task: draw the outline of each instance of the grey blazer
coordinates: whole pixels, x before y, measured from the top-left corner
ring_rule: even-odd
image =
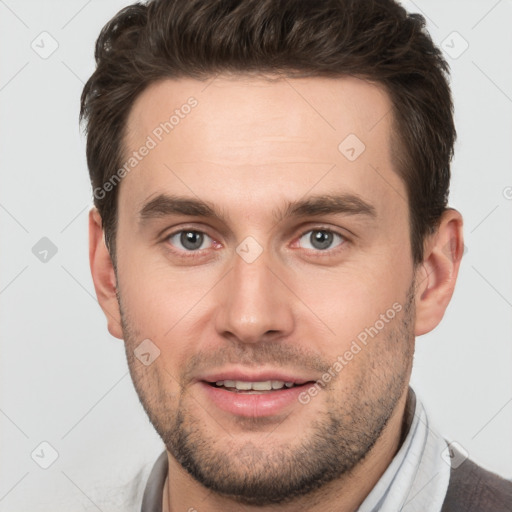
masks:
[[[467,459],[459,467],[451,469],[449,484],[441,512],[512,512],[512,482],[484,469]]]

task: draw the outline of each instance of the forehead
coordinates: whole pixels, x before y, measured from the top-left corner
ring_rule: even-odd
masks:
[[[240,206],[260,208],[271,201],[290,200],[311,192],[317,194],[340,191],[358,194],[374,201],[377,207],[387,201],[402,209],[406,193],[403,183],[393,170],[391,154],[392,107],[389,97],[382,86],[353,77],[331,78],[273,79],[239,76],[220,76],[205,82],[191,79],[165,80],[151,85],[137,98],[128,117],[125,141],[125,162],[143,147],[149,148],[123,180],[119,200],[133,206],[139,206],[150,197],[163,192],[196,196],[230,207]]]

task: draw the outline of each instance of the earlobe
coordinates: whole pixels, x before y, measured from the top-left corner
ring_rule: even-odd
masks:
[[[117,289],[116,278],[111,258],[107,248],[105,244],[101,216],[96,208],[92,208],[89,213],[89,259],[91,272],[98,301],[107,319],[108,329],[111,335],[120,339],[123,339],[120,317],[120,312],[117,297]]]
[[[423,263],[419,265],[416,274],[416,311],[415,334],[417,336],[428,333],[438,325],[443,317],[454,291],[464,247],[462,226],[463,222],[461,214],[453,209],[447,209],[442,216],[438,228],[434,234],[430,236],[426,243]]]

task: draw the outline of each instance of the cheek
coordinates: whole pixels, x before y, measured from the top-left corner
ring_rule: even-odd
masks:
[[[138,311],[145,317],[153,312],[157,313],[168,308],[173,299],[177,300],[180,295],[187,292],[196,283],[192,283],[188,288],[184,286],[184,279],[180,274],[179,270],[173,270],[170,264],[166,261],[158,247],[143,247],[148,242],[136,241],[130,245],[127,237],[123,239],[120,235],[119,240],[118,274],[120,289],[125,303],[132,312]],[[123,245],[127,248],[123,252]],[[154,321],[155,317],[150,319]]]
[[[197,349],[199,331],[208,327],[208,320],[211,316],[211,306],[208,294],[222,275],[217,269],[198,266],[194,268],[173,268],[161,258],[156,258],[151,255],[132,254],[119,260],[119,285],[123,312],[132,331],[136,333],[134,344],[149,337],[159,348],[166,365],[178,366]]]
[[[341,267],[337,270],[304,272],[296,275],[293,290],[310,311],[304,318],[308,319],[304,324],[326,326],[329,328],[326,336],[315,336],[316,342],[320,344],[319,348],[327,353],[342,353],[358,335],[379,321],[381,314],[388,319],[395,316],[396,310],[404,306],[405,293],[410,283],[407,273],[389,265],[385,268],[367,265],[362,268]],[[299,325],[303,323],[299,317]]]

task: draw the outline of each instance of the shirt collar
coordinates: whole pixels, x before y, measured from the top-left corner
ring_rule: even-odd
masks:
[[[168,464],[167,451],[164,451],[158,458],[155,463],[148,478],[142,501],[141,512],[162,512],[163,491],[168,471]]]
[[[403,512],[440,512],[447,491],[450,475],[450,467],[441,456],[447,447],[447,443],[431,426],[423,405],[410,387],[407,402],[402,433],[406,433],[404,440],[393,460],[359,508],[356,512],[395,512],[399,510]]]

